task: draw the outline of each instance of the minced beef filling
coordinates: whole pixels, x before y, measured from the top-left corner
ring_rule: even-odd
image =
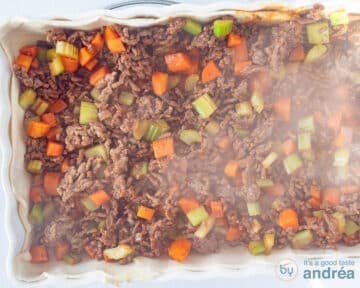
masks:
[[[136,256],[158,257],[167,253],[174,240],[182,237],[192,241],[192,252],[205,254],[217,252],[224,247],[260,243],[269,249],[266,236],[274,236],[273,249],[291,245],[295,248],[313,247],[334,248],[337,244],[354,245],[359,243],[360,173],[360,114],[356,113],[360,97],[360,22],[351,22],[347,25],[334,26],[323,16],[321,7],[316,6],[287,22],[265,26],[258,23],[242,23],[231,17],[222,18],[233,20],[232,35],[239,36],[246,44],[249,64],[239,73],[234,73],[234,47],[229,47],[228,36],[216,37],[213,31],[214,21],[202,24],[201,32],[194,36],[183,29],[188,19],[179,18],[162,25],[139,28],[113,25],[113,32],[120,37],[125,50],[116,54],[106,45],[96,54],[97,64],[92,71],[80,65],[76,71],[53,76],[45,60],[27,70],[14,64],[14,72],[20,83],[22,92],[31,87],[42,100],[51,104],[60,99],[66,103],[65,109],[55,113],[57,123],[52,136],[37,138],[27,136],[25,162],[39,159],[42,163],[41,171],[32,177],[32,189],[37,189],[38,194],[31,205],[40,205],[45,219],[35,225],[33,245],[44,245],[47,249],[57,247],[58,243],[68,243],[70,255],[84,255],[101,260],[106,249],[127,243],[134,251],[119,261],[126,264]],[[175,153],[155,158],[152,141],[134,136],[134,127],[142,121],[162,119],[170,128],[153,141],[173,137]],[[104,34],[103,27],[92,31],[76,31],[57,29],[49,31],[46,42],[39,42],[38,47],[53,48],[59,40],[94,51],[92,40],[97,33]],[[199,79],[190,89],[186,89],[188,73],[170,72],[164,56],[178,52],[197,58]],[[308,61],[309,54],[314,45],[308,41],[307,25],[321,21],[328,24],[330,43],[318,43],[326,51],[319,59]],[[190,199],[206,210],[209,217],[194,226],[180,204],[182,199]],[[209,117],[201,118],[192,103],[207,92],[218,109]],[[169,78],[176,76],[178,83],[171,85],[169,80],[166,91],[160,96],[155,95],[152,84],[155,71],[167,73]],[[79,109],[83,101],[94,103],[98,116],[86,125],[79,123]],[[106,192],[108,199],[93,209],[84,206],[82,201],[98,190]],[[61,174],[54,194],[48,192],[45,176],[49,172]],[[203,81],[204,69],[213,60],[221,74],[209,81]],[[194,129],[202,140],[188,144],[181,140],[181,130]],[[47,147],[49,140],[63,144],[64,149],[60,156],[48,156]],[[89,83],[89,78],[99,68],[106,65],[109,73],[94,85]],[[297,223],[282,223],[281,216],[287,209],[297,214]],[[295,237],[304,231],[312,233],[309,243],[300,246]],[[139,207],[151,208],[155,215],[147,219],[139,218]],[[89,154],[89,148],[102,144],[107,156]],[[245,102],[250,105],[250,112],[243,116],[235,106]],[[124,91],[133,96],[130,106],[118,100]],[[31,108],[25,112],[25,124],[35,120],[36,113]],[[198,228],[213,219],[210,230],[199,237]],[[300,166],[293,170],[285,165],[289,156],[295,156],[289,166],[300,159]],[[260,93],[264,103],[259,111],[253,93]],[[293,52],[301,46],[305,55],[294,61]],[[236,163],[235,175],[225,169],[229,163]],[[269,164],[263,163],[271,153],[277,157]],[[212,210],[214,204],[220,204],[220,215]],[[303,143],[300,137],[311,137],[310,142]],[[210,121],[217,126],[215,130],[208,127]],[[144,171],[138,174],[140,162]],[[96,101],[92,95],[95,89],[97,94]]]

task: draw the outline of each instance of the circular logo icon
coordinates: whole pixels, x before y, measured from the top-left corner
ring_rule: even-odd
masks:
[[[275,268],[276,270],[276,274],[280,280],[288,281],[292,280],[297,277],[298,272],[298,268],[297,264],[294,260],[290,259],[284,259],[277,264]]]

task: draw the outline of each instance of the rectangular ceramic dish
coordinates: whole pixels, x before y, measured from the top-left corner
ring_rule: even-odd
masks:
[[[349,257],[360,258],[359,247],[342,247],[338,250],[317,250],[299,251],[287,249],[276,251],[270,256],[252,256],[242,247],[226,249],[217,254],[205,256],[192,255],[183,265],[167,259],[136,258],[134,262],[125,266],[103,262],[89,261],[73,266],[60,262],[36,265],[30,263],[29,249],[32,232],[32,228],[27,219],[28,207],[29,178],[23,166],[23,157],[25,150],[22,122],[24,111],[18,106],[18,82],[11,73],[11,65],[20,47],[39,39],[43,39],[47,30],[54,27],[60,27],[78,29],[90,29],[111,23],[118,23],[134,26],[146,26],[164,22],[171,17],[180,16],[191,16],[201,21],[206,21],[218,15],[232,15],[243,21],[251,21],[255,16],[264,23],[290,20],[291,16],[287,9],[302,9],[313,4],[313,1],[284,1],[273,3],[272,8],[277,7],[276,11],[270,11],[268,2],[264,1],[245,1],[240,3],[228,2],[216,3],[206,6],[187,5],[183,4],[149,9],[144,6],[129,8],[120,12],[113,12],[104,10],[85,13],[79,16],[67,18],[42,20],[15,18],[0,24],[0,104],[0,146],[2,157],[0,176],[1,193],[5,193],[6,202],[5,221],[9,243],[7,266],[9,276],[18,287],[24,286],[49,287],[56,284],[62,286],[71,283],[71,287],[96,281],[102,281],[117,284],[127,281],[134,281],[152,279],[171,279],[185,275],[191,278],[224,276],[233,277],[241,277],[253,274],[261,275],[274,274],[272,267],[284,259],[291,258],[300,261],[306,257],[335,257],[342,258]],[[343,7],[352,13],[360,13],[360,0],[348,1],[321,1],[328,11]],[[265,10],[257,11],[268,6]]]

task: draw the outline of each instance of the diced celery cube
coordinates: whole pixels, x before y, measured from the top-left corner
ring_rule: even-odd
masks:
[[[284,167],[286,171],[289,175],[293,173],[297,170],[302,167],[302,161],[298,155],[294,153],[290,155],[283,160]]]
[[[254,110],[258,113],[261,113],[264,107],[264,101],[262,93],[260,91],[254,90],[252,94],[250,100]]]
[[[332,26],[345,25],[349,24],[349,20],[348,13],[343,9],[335,11],[334,11],[329,14],[330,22]]]
[[[350,236],[356,233],[360,229],[358,225],[353,221],[349,219],[346,219],[345,227],[344,229],[344,233],[348,236]]]
[[[186,214],[188,219],[193,226],[198,226],[198,225],[209,217],[209,215],[203,205],[199,207],[192,210]]]
[[[306,25],[308,41],[311,44],[324,44],[329,43],[329,34],[330,36],[328,24],[327,22],[316,22],[318,23],[313,23]]]
[[[256,216],[261,214],[261,210],[259,202],[248,202],[247,204],[247,208],[249,216]]]
[[[199,80],[199,75],[197,74],[192,74],[188,76],[185,80],[185,85],[184,83],[185,89],[185,91],[189,92],[189,91],[193,90]]]
[[[59,55],[67,57],[74,59],[78,59],[78,55],[79,49],[74,45],[68,42],[64,41],[57,41],[56,46],[56,53]]]
[[[272,180],[270,179],[265,179],[261,178],[256,180],[256,183],[259,188],[266,188],[274,186],[274,184]]]
[[[146,136],[145,138],[150,141],[154,141],[156,140],[162,135],[170,130],[170,127],[165,120],[159,119],[161,120],[154,120],[150,122],[150,125],[147,131]]]
[[[304,248],[309,245],[313,242],[313,236],[312,231],[307,229],[299,232],[295,234],[292,240],[292,244],[293,248],[297,249],[301,249]]]
[[[262,164],[264,168],[268,168],[277,160],[278,156],[278,154],[272,151],[273,152],[270,152],[266,158],[262,161]]]
[[[304,61],[308,63],[311,62],[315,61],[323,57],[327,51],[327,47],[325,45],[321,45],[321,44],[319,45],[314,45],[308,52],[306,56]]]
[[[308,116],[301,118],[298,122],[298,126],[299,130],[306,132],[310,132],[311,133],[315,131],[314,117],[311,115],[312,116]]]
[[[188,18],[187,17],[186,22],[183,28],[184,30],[185,31],[195,36],[202,32],[202,26],[197,22],[192,19]]]
[[[265,247],[263,242],[261,241],[250,241],[248,247],[249,252],[253,255],[259,255],[264,253],[265,251]]]
[[[215,20],[213,26],[213,32],[215,36],[219,38],[227,36],[232,30],[233,24],[233,20]]]
[[[350,150],[347,148],[343,148],[339,149],[335,152],[333,166],[336,167],[343,167],[348,165],[350,157]]]
[[[220,125],[215,121],[210,121],[205,127],[206,132],[213,136],[217,135],[220,131]]]
[[[211,216],[204,220],[194,234],[194,236],[195,236],[201,239],[204,239],[212,229],[214,227],[216,219],[212,216]]]
[[[240,116],[251,116],[252,114],[253,113],[251,104],[247,101],[243,101],[243,102],[238,103],[235,105],[235,109],[236,113]]]
[[[93,121],[97,120],[97,117],[98,111],[94,103],[82,101],[80,105],[80,110],[79,123],[82,125],[86,125]]]
[[[125,91],[120,94],[119,99],[120,104],[128,106],[131,106],[133,103],[135,99],[135,96],[130,92]]]
[[[27,167],[27,171],[34,174],[40,174],[41,172],[42,167],[42,163],[41,160],[30,160],[28,163]]]
[[[311,134],[309,133],[300,133],[298,136],[298,150],[301,151],[307,151],[311,149]]]
[[[136,140],[140,140],[147,132],[151,123],[151,121],[145,119],[143,120],[136,121],[132,128],[133,135]]]
[[[29,219],[30,223],[34,225],[38,225],[43,223],[44,217],[42,206],[39,204],[35,204],[32,208],[29,214]]]
[[[201,142],[202,140],[202,138],[198,131],[197,131],[193,129],[184,129],[186,130],[182,130],[180,134],[180,140],[184,142],[185,144],[190,145],[193,143],[197,142]]]
[[[37,96],[37,94],[33,89],[29,88],[28,87],[19,97],[19,104],[23,109],[27,109],[34,103]]]
[[[194,101],[192,102],[193,106],[198,113],[200,117],[204,119],[209,117],[216,111],[217,107],[217,106],[209,94],[205,93]]]
[[[85,154],[85,155],[87,158],[96,157],[101,157],[106,161],[108,158],[108,153],[104,145],[102,144],[98,144],[90,148],[86,149]]]

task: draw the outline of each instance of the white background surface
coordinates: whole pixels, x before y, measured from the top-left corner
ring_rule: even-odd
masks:
[[[348,288],[353,287],[359,287],[360,281],[333,281],[313,282],[302,280],[294,280],[290,282],[284,282],[277,279],[274,272],[274,277],[264,277],[260,275],[245,279],[230,279],[220,278],[197,281],[189,281],[181,280],[169,282],[152,282],[132,284],[128,284],[121,287],[134,288],[139,288],[152,287],[156,288],[175,287],[186,287],[190,288],[207,287],[209,288],[218,287],[236,288],[241,287],[261,287],[265,285],[268,287],[275,287],[279,288],[286,287],[302,288],[309,287],[326,288],[343,286]],[[100,9],[112,4],[116,3],[116,1],[106,0],[2,0],[0,4],[0,20],[14,16],[41,17],[60,16],[63,14],[74,14],[91,9]],[[6,275],[5,265],[5,260],[7,256],[7,242],[4,227],[0,222],[0,287],[12,288],[12,287]],[[4,219],[4,207],[3,209],[4,197],[2,191],[0,191],[0,219]],[[93,286],[86,286],[90,288],[99,287],[109,287],[95,282]],[[196,2],[207,3],[210,1],[202,0]]]

